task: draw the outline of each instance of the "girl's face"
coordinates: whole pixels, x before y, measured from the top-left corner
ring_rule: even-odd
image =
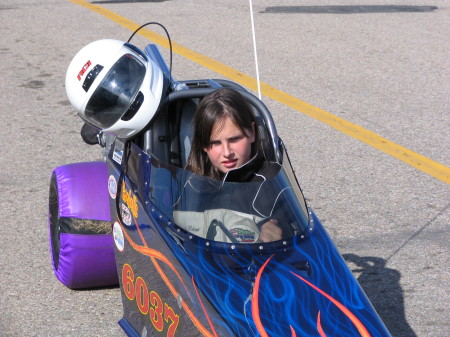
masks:
[[[255,139],[254,127],[245,133],[240,130],[229,117],[225,117],[224,119],[217,121],[213,128],[210,140],[209,147],[205,148],[204,149],[214,167],[223,173],[225,173],[232,169],[238,168],[250,160],[251,152],[251,146]]]

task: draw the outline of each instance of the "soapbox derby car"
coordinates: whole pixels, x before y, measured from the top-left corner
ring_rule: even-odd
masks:
[[[54,272],[58,280],[71,289],[93,288],[120,285],[124,312],[119,324],[128,336],[370,336],[390,336],[388,332],[319,220],[306,203],[292,168],[284,145],[277,133],[271,114],[261,100],[234,82],[218,79],[174,81],[156,46],[150,45],[145,48],[145,55],[158,64],[169,83],[165,88],[157,113],[145,130],[132,139],[124,140],[101,132],[97,135],[103,148],[105,161],[75,163],[57,167],[51,175],[49,203],[49,230],[50,252]],[[220,181],[200,176],[184,169],[190,146],[193,113],[202,97],[221,87],[233,88],[241,92],[251,107],[264,148],[265,160],[276,167],[276,174],[262,181],[246,182]],[[283,232],[283,239],[272,242],[257,241],[259,222],[276,216]],[[254,222],[254,226],[227,227],[227,218],[240,216]],[[186,218],[206,224],[206,234],[193,232]]]

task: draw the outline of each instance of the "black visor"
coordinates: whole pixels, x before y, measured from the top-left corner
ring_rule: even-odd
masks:
[[[85,108],[85,114],[86,118],[89,122],[102,129],[109,128],[123,116],[133,102],[138,93],[146,73],[145,65],[137,58],[130,54],[125,54],[114,64],[106,76],[91,97]]]

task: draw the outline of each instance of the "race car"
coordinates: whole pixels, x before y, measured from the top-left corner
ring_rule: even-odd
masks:
[[[69,67],[66,78],[66,89],[71,103],[86,122],[83,134],[85,139],[103,146],[105,161],[76,163],[57,167],[51,174],[49,205],[49,235],[51,260],[57,280],[73,290],[120,285],[124,312],[119,324],[128,336],[384,336],[390,335],[319,220],[306,202],[293,170],[284,144],[278,135],[270,112],[261,100],[236,83],[221,79],[174,81],[156,45],[148,45],[143,52],[131,44],[115,40],[102,40],[91,43],[78,53]],[[241,182],[216,180],[193,173],[185,168],[190,151],[193,131],[192,119],[201,98],[223,87],[239,91],[251,108],[264,149],[264,159],[276,166],[275,174],[262,181]],[[282,239],[270,242],[257,240],[261,220],[273,217],[275,206],[282,217]],[[229,227],[231,217],[240,217],[253,226]],[[203,234],[193,229],[192,222],[206,226]]]

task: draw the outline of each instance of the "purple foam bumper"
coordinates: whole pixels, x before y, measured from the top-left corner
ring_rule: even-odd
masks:
[[[59,209],[59,217],[65,217],[110,221],[109,199],[107,182],[108,178],[107,164],[102,162],[87,162],[85,163],[75,163],[66,165],[59,167],[54,170],[58,183]]]
[[[53,175],[56,180],[56,186],[58,201],[57,220],[49,218],[49,230],[50,250],[53,268],[55,275],[60,282],[72,289],[89,288],[118,285],[118,278],[114,254],[114,243],[112,234],[78,234],[59,232],[59,224],[50,222],[55,221],[59,222],[61,218],[71,218],[91,220],[110,221],[109,198],[107,183],[108,179],[107,164],[102,162],[89,162],[87,163],[76,163],[58,167],[53,171]],[[52,237],[52,230],[57,232]],[[59,240],[56,245],[52,240]]]
[[[60,233],[60,252],[58,269],[55,273],[59,281],[72,289],[89,288],[118,285],[118,278],[114,256],[113,241],[112,235],[108,234],[87,235]]]

